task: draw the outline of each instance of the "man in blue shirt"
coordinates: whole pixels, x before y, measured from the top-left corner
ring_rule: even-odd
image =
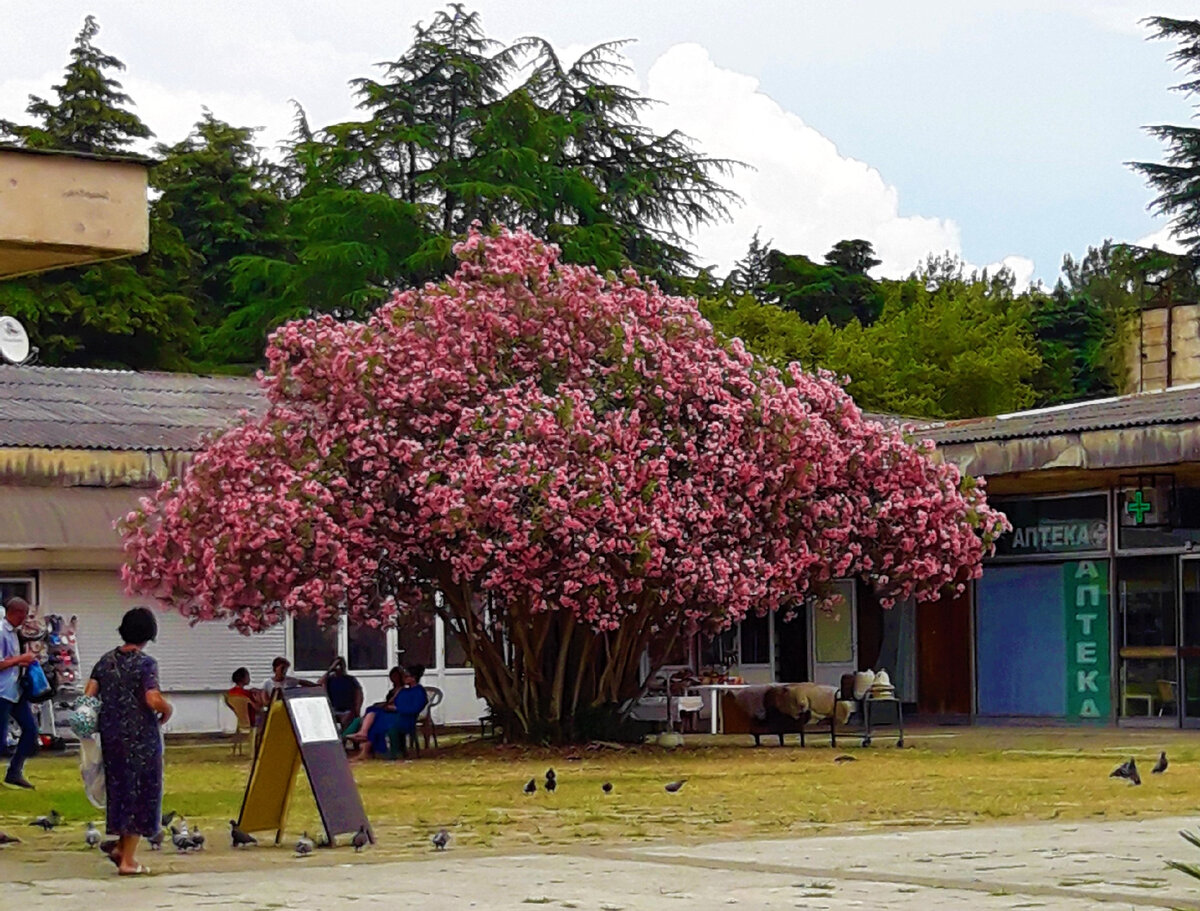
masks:
[[[4,780],[5,785],[19,788],[34,789],[23,775],[24,761],[38,749],[38,727],[29,703],[20,688],[20,677],[22,670],[37,661],[32,654],[21,652],[17,631],[24,623],[29,612],[29,605],[23,598],[13,597],[5,603],[5,617],[0,622],[0,734],[7,734],[10,716],[15,718],[21,730],[21,735]]]

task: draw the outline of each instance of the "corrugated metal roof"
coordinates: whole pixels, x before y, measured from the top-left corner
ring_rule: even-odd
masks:
[[[61,488],[0,486],[0,512],[5,518],[0,524],[0,551],[33,549],[50,550],[94,550],[115,551],[121,548],[121,538],[114,528],[114,522],[138,506],[141,498],[148,495],[149,491],[131,488],[93,488],[73,487]]]
[[[229,426],[243,410],[262,412],[267,400],[255,381],[249,378],[61,368],[0,366],[0,446],[91,449],[184,451],[195,449],[203,433]]]
[[[1098,430],[1200,421],[1200,385],[1187,385],[1160,391],[1086,401],[998,416],[934,424],[918,431],[920,436],[927,437],[940,444],[950,444],[1047,436]]]

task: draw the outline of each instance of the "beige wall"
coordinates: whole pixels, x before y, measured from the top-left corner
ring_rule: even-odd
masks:
[[[1149,309],[1141,312],[1140,335],[1136,317],[1126,350],[1127,379],[1122,392],[1145,392],[1200,382],[1200,305],[1190,304],[1166,308]]]
[[[36,154],[0,148],[0,277],[8,277],[60,267],[139,254],[148,250],[147,168],[143,163],[92,159],[64,155]]]

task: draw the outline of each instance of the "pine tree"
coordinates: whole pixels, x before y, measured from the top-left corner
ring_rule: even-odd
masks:
[[[121,89],[121,83],[107,75],[107,71],[122,71],[126,67],[119,59],[103,52],[91,42],[100,30],[94,16],[88,15],[77,37],[61,84],[52,86],[58,101],[52,102],[32,94],[25,112],[38,121],[35,125],[20,125],[7,121],[0,121],[0,134],[6,133],[28,148],[64,150],[85,153],[122,153],[137,140],[149,139],[153,134],[137,115],[125,108],[133,101]]]
[[[1172,234],[1186,249],[1190,255],[1200,257],[1200,127],[1169,125],[1154,125],[1144,128],[1166,146],[1165,163],[1129,162],[1132,168],[1143,175],[1157,195],[1150,205],[1151,211],[1173,218]],[[1145,21],[1154,29],[1153,39],[1169,38],[1179,41],[1181,46],[1167,57],[1191,78],[1171,88],[1189,97],[1200,94],[1200,20],[1183,20],[1164,17],[1151,17]]]

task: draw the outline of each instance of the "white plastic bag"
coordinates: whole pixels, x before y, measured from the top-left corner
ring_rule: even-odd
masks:
[[[80,770],[86,796],[91,804],[98,809],[104,809],[106,801],[106,782],[99,739],[98,735],[80,738]]]

